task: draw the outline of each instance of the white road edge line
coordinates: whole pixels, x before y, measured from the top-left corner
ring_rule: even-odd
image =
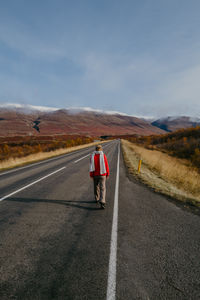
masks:
[[[120,151],[120,144],[119,142],[118,151],[118,159],[117,164],[116,183],[115,187],[114,206],[113,213],[112,230],[111,237],[110,254],[109,263],[108,278],[107,291],[107,295],[106,300],[115,300],[116,296],[116,279],[117,259],[117,244],[118,224],[118,204],[119,184],[119,171]]]
[[[15,194],[33,185],[47,178],[48,177],[53,175],[62,170],[66,168],[67,167],[63,167],[59,169],[39,179],[19,189],[1,198],[0,197],[0,201],[6,200],[5,199],[10,197]]]

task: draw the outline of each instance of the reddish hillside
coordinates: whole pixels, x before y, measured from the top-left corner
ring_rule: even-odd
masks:
[[[34,125],[33,120],[38,117],[34,114],[25,114],[21,112],[14,111],[1,109],[0,112],[0,136],[6,136],[27,135],[31,135],[35,134],[35,130],[33,127]]]
[[[182,117],[172,117],[162,118],[155,121],[151,123],[152,125],[169,132],[175,131],[181,129],[185,129],[198,126],[200,125],[200,119],[198,118],[193,118],[185,116],[180,116]]]
[[[133,117],[116,114],[111,115],[102,113],[90,112],[86,112],[72,113],[67,110],[59,110],[52,112],[40,112],[36,111],[27,113],[19,110],[17,111],[1,109],[0,112],[0,136],[32,135],[41,135],[70,134],[89,135],[93,136],[110,135],[137,134],[141,135],[160,134],[165,132],[143,120]]]

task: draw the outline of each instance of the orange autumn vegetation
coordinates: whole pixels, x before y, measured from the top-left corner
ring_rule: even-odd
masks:
[[[67,148],[80,145],[91,143],[94,139],[90,137],[78,136],[74,136],[60,135],[58,136],[42,136],[38,137],[34,136],[30,137],[24,136],[26,137],[18,137],[0,138],[0,161],[7,160],[11,158],[18,158],[41,152],[48,152],[63,148]]]
[[[170,133],[162,135],[140,136],[141,137],[135,136],[127,136],[126,139],[132,142],[143,146],[148,149],[153,150],[159,150],[168,154],[172,156],[187,160],[195,167],[200,168],[200,126],[193,128],[183,129]]]

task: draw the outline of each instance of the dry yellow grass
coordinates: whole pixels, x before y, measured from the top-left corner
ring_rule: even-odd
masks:
[[[104,141],[100,142],[97,142],[81,145],[68,148],[64,149],[64,148],[53,151],[47,152],[40,152],[36,154],[32,154],[25,157],[19,158],[11,158],[0,163],[0,171],[16,167],[35,162],[46,159],[64,154],[75,151],[81,149],[91,146],[94,146],[98,144],[105,143]]]
[[[137,145],[124,140],[122,142],[122,146],[126,163],[131,173],[132,173],[138,177],[147,184],[155,189],[155,190],[171,196],[184,201],[189,201],[195,204],[200,205],[200,174],[193,168],[188,166],[181,160],[170,156],[166,154],[156,150],[149,150]],[[142,165],[140,174],[137,173],[138,162],[141,157],[142,161]]]

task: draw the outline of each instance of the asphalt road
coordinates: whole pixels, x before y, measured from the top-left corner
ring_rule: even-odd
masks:
[[[0,300],[19,299],[47,300],[56,299],[99,300],[150,299],[154,300],[169,299],[200,299],[200,217],[168,200],[163,196],[157,194],[128,177],[126,171],[121,152],[119,158],[119,188],[116,187],[118,164],[119,140],[106,144],[104,149],[108,158],[111,174],[107,184],[107,205],[105,210],[100,209],[94,202],[92,181],[88,176],[89,158],[88,154],[92,152],[92,148],[79,151],[37,164],[31,165],[0,174]],[[107,282],[111,279],[111,285]]]

